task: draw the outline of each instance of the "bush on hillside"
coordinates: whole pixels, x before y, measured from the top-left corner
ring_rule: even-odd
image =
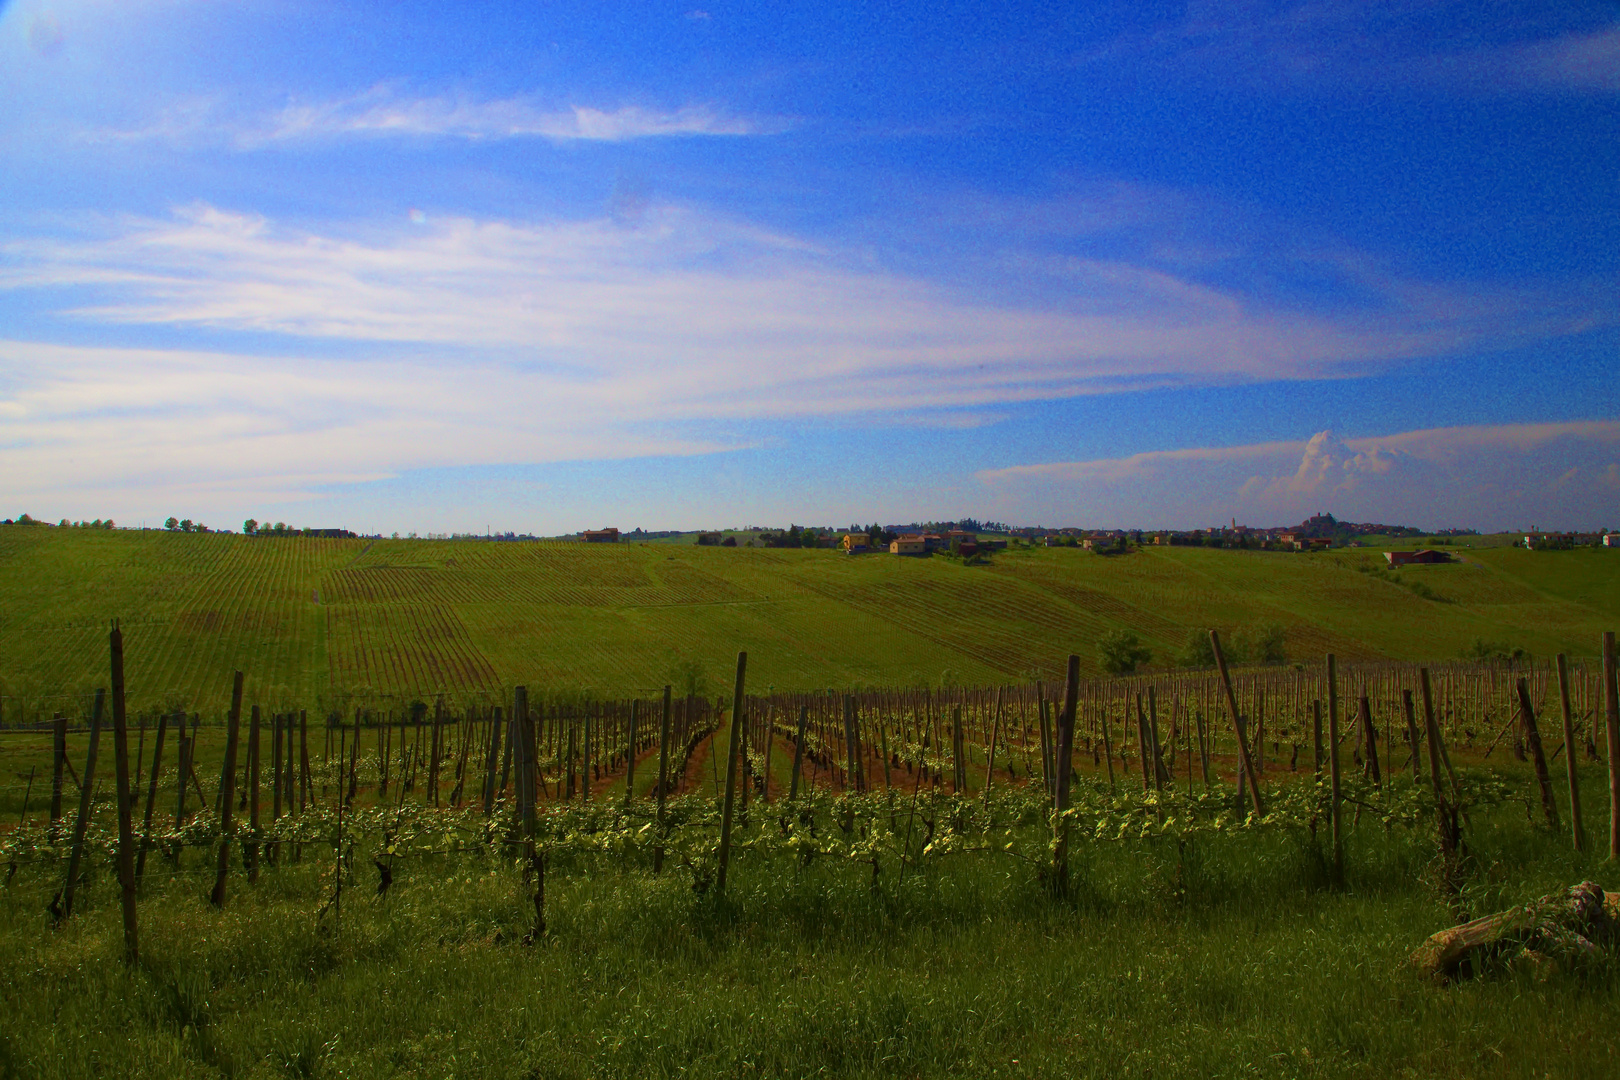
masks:
[[[1102,636],[1098,646],[1100,661],[1104,671],[1113,674],[1133,673],[1138,666],[1148,663],[1152,658],[1152,653],[1134,633],[1122,630],[1114,630]]]

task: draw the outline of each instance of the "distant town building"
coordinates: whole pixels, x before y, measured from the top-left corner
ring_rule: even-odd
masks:
[[[620,531],[616,528],[607,528],[599,530],[587,530],[582,533],[583,542],[594,543],[618,543],[620,538]]]

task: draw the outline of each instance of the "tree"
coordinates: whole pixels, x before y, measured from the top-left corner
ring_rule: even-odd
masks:
[[[1216,666],[1212,646],[1207,629],[1193,628],[1189,632],[1181,658],[1182,665],[1187,667],[1202,668],[1210,668]]]
[[[190,519],[183,519],[180,523],[180,531],[188,533],[194,531],[194,522]]]
[[[176,517],[170,516],[164,523],[166,531],[178,531],[180,523]]]
[[[254,519],[249,518],[244,521],[243,526],[243,532],[246,536],[255,534],[258,528],[258,522]]]
[[[1248,636],[1251,647],[1249,652],[1260,663],[1270,665],[1282,664],[1287,662],[1285,628],[1278,624],[1264,624],[1253,629]]]
[[[1123,630],[1114,630],[1103,635],[1098,644],[1100,662],[1104,670],[1112,674],[1124,674],[1134,672],[1139,665],[1145,664],[1152,659],[1152,651],[1144,646],[1136,634]]]

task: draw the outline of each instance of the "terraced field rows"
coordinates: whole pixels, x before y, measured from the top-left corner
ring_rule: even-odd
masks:
[[[0,527],[0,700],[13,720],[28,710],[79,709],[104,679],[105,626],[116,616],[125,627],[133,700],[139,708],[182,702],[193,708],[218,709],[238,667],[264,695],[307,703],[358,695],[479,697],[516,685],[622,694],[693,681],[722,693],[736,649],[748,648],[756,686],[801,689],[976,684],[1058,675],[1063,655],[1077,651],[1088,674],[1098,674],[1095,641],[1112,628],[1135,631],[1164,663],[1178,655],[1191,628],[1214,625],[1231,630],[1280,623],[1291,657],[1313,661],[1329,650],[1346,660],[1454,657],[1477,637],[1548,653],[1590,654],[1598,631],[1620,622],[1620,561],[1609,552],[1534,553],[1501,549],[1470,551],[1464,564],[1417,569],[1391,581],[1374,551],[1297,556],[1177,548],[1106,558],[1071,550],[1014,550],[974,568],[949,559],[850,558],[829,551],[777,551],[618,544],[330,540]]]

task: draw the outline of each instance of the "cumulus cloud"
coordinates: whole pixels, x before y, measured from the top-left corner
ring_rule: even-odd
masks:
[[[1410,469],[1414,460],[1411,452],[1374,443],[1357,452],[1335,436],[1330,429],[1314,435],[1306,444],[1298,469],[1292,477],[1272,481],[1282,490],[1297,493],[1335,492],[1352,490],[1366,479],[1391,476],[1398,469]]]
[[[1432,526],[1517,527],[1532,517],[1577,527],[1607,525],[1612,502],[1596,496],[1620,484],[1620,468],[1611,459],[1620,441],[1620,420],[1595,421],[1440,428],[1345,440],[1325,430],[1304,441],[1151,452],[1113,459],[1024,465],[980,472],[978,478],[1009,505],[1069,505],[1079,519],[1094,523],[1184,526],[1238,517],[1260,525],[1287,524],[1312,511],[1327,510],[1346,518]]]

